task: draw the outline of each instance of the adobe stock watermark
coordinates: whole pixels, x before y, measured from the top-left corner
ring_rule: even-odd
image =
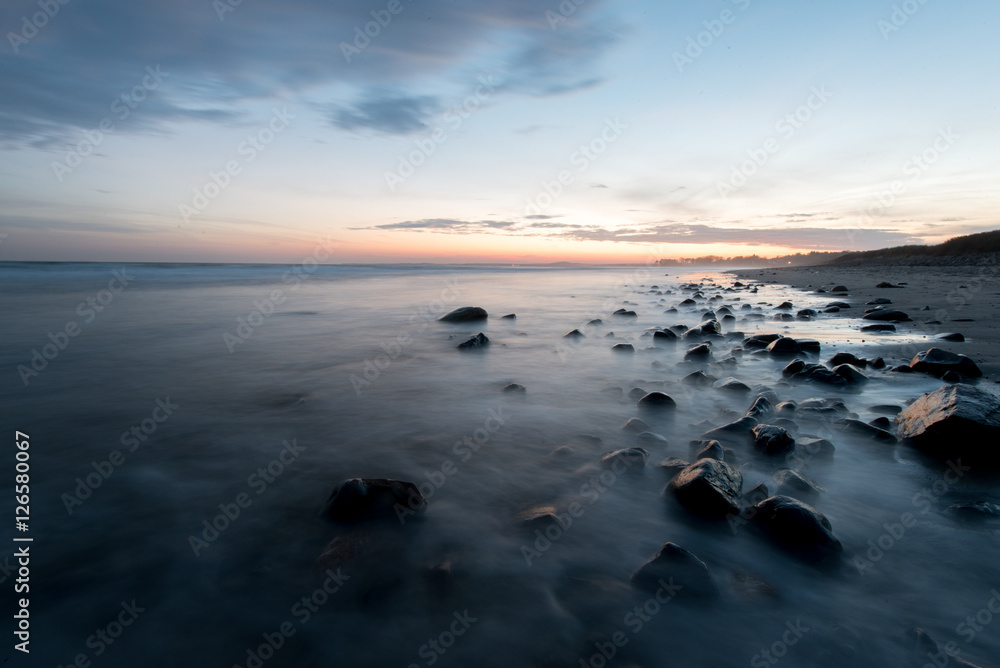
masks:
[[[380,341],[379,346],[382,352],[369,359],[364,360],[360,374],[353,373],[348,377],[357,397],[383,375],[392,364],[414,340],[414,336],[426,330],[431,323],[449,310],[448,305],[456,301],[460,293],[457,278],[453,277],[444,281],[445,285],[438,298],[408,317],[409,329],[401,332],[391,339]]]
[[[321,585],[292,605],[289,611],[289,618],[278,625],[273,632],[262,633],[262,642],[255,647],[245,648],[245,663],[234,663],[232,668],[262,668],[265,662],[272,658],[298,630],[295,625],[296,621],[300,627],[308,623],[319,610],[329,602],[351,578],[339,569],[335,570],[329,569],[324,572],[325,577]]]
[[[683,73],[684,68],[691,65],[703,55],[705,51],[715,44],[729,26],[737,20],[738,14],[728,8],[721,11],[717,18],[704,21],[702,25],[705,29],[688,38],[686,46],[683,51],[674,51],[672,56],[679,73]],[[741,11],[745,11],[751,4],[751,0],[733,0],[733,2]]]
[[[565,187],[573,183],[577,175],[586,172],[593,163],[608,150],[609,146],[619,138],[629,126],[623,123],[617,117],[613,119],[606,119],[603,129],[593,138],[580,146],[569,157],[570,164],[576,168],[576,173],[568,169],[560,170],[553,181],[543,181],[540,185],[540,191],[534,196],[529,198],[524,209],[524,216],[539,215],[550,206],[561,196]]]
[[[339,46],[346,61],[349,65],[354,56],[358,55],[364,50],[381,34],[383,30],[389,26],[395,16],[399,15],[406,8],[401,0],[389,0],[384,9],[370,11],[373,20],[367,22],[363,25],[357,25],[354,29],[354,39],[350,43],[342,41]],[[413,0],[406,0],[408,4]]]
[[[887,19],[879,19],[876,24],[885,41],[889,40],[891,34],[900,30],[929,0],[906,0],[900,4],[893,4],[891,13]]]
[[[662,611],[684,588],[682,584],[675,583],[672,577],[667,580],[659,579],[658,584],[658,589],[641,604],[636,606],[623,616],[622,625],[627,626],[633,637],[639,634],[652,619]],[[579,668],[605,668],[630,641],[630,636],[620,630],[612,633],[608,641],[598,641],[594,643],[596,651],[588,657],[579,659]]]
[[[90,462],[93,471],[75,479],[76,487],[72,490],[62,494],[61,499],[69,515],[73,514],[75,507],[82,506],[85,501],[112,476],[116,469],[125,463],[126,457],[122,450],[115,449],[110,451],[103,460]],[[167,421],[180,406],[172,402],[169,396],[156,400],[151,414],[121,434],[120,441],[123,447],[128,447],[127,452],[134,453],[156,432],[161,424]]]
[[[284,131],[295,117],[287,112],[287,106],[279,110],[275,107],[267,124],[245,138],[237,147],[236,151],[243,159],[228,160],[219,171],[210,170],[204,185],[193,188],[193,196],[189,203],[178,203],[178,210],[185,223],[189,223],[192,217],[201,213],[231,185],[233,178],[239,175],[245,166],[251,164],[275,139],[277,135]]]
[[[62,183],[65,177],[81,165],[86,157],[90,155],[103,143],[105,136],[114,132],[118,128],[117,123],[123,121],[162,83],[164,78],[170,76],[170,72],[162,72],[158,63],[155,67],[147,66],[145,70],[147,74],[143,77],[140,83],[127,92],[119,94],[111,103],[109,108],[114,116],[107,116],[99,121],[96,128],[82,131],[83,138],[76,145],[68,146],[66,155],[63,161],[52,161],[51,166],[58,182]]]
[[[883,215],[896,203],[898,198],[909,190],[952,147],[960,137],[949,125],[947,128],[940,128],[933,142],[917,154],[912,155],[901,167],[901,178],[894,179],[885,189],[875,193],[874,201],[857,215],[857,228],[846,231],[849,242],[853,245],[858,234],[874,224],[874,216]]]
[[[396,188],[416,173],[417,169],[426,163],[429,158],[437,151],[438,147],[448,141],[451,132],[457,131],[470,116],[474,113],[492,96],[502,83],[492,72],[478,77],[478,84],[472,93],[442,113],[440,123],[426,136],[414,141],[415,148],[409,152],[398,156],[398,165],[396,171],[384,171],[384,179],[390,191],[395,192]]]
[[[223,502],[218,505],[220,512],[211,518],[203,519],[202,524],[203,528],[198,535],[192,534],[188,535],[188,543],[196,557],[218,539],[220,535],[239,519],[243,511],[252,505],[254,499],[247,491],[237,493],[232,502]],[[302,453],[307,448],[297,445],[297,441],[294,437],[291,441],[283,440],[283,447],[275,458],[249,475],[246,480],[246,485],[258,496],[264,493]]]
[[[453,611],[453,620],[447,628],[435,637],[430,639],[418,649],[418,656],[425,660],[423,665],[432,666],[469,630],[478,618],[470,616],[468,609],[461,612]],[[412,663],[406,668],[420,668],[420,664]]]
[[[20,48],[38,35],[40,30],[47,26],[50,20],[54,18],[60,11],[62,6],[69,4],[70,0],[38,0],[37,4],[41,11],[22,17],[21,28],[18,33],[8,32],[7,36],[15,55],[19,55]]]
[[[399,503],[394,504],[394,511],[401,524],[405,524],[406,520],[416,512],[425,502],[429,502],[448,480],[459,472],[459,466],[450,459],[446,459],[433,471],[424,471],[423,476],[425,480],[417,484],[417,493],[411,494],[405,504]],[[455,442],[452,447],[452,453],[463,463],[467,463],[506,423],[509,417],[504,415],[503,405],[495,409],[490,409],[482,426],[476,429],[470,434]]]
[[[755,668],[767,668],[776,664],[787,655],[789,648],[796,645],[811,628],[803,627],[800,620],[796,619],[794,623],[790,621],[786,622],[786,629],[781,635],[780,639],[774,642],[768,647],[763,649],[751,659],[751,665]]]
[[[551,30],[556,30],[560,24],[568,22],[569,18],[574,15],[579,7],[587,3],[588,0],[562,0],[557,7],[557,12],[550,9],[545,11],[545,17],[549,25]]]
[[[917,525],[917,515],[910,512],[902,513],[896,522],[883,524],[885,532],[867,542],[868,548],[863,556],[859,554],[852,560],[860,575],[864,576],[866,571],[874,569],[875,564],[882,560],[905,536],[907,530]],[[931,485],[923,489],[912,497],[912,504],[920,510],[918,515],[924,515],[930,512],[934,504],[939,500],[970,471],[971,467],[962,465],[961,459],[947,461],[948,468],[942,476]]]
[[[771,157],[782,148],[777,137],[772,136],[763,142],[761,146],[747,150],[748,158],[734,167],[727,182],[717,182],[717,189],[721,198],[725,201],[729,195],[746,185],[753,176],[768,163]],[[788,141],[813,118],[814,113],[820,110],[832,96],[825,85],[811,87],[810,94],[803,103],[793,111],[783,116],[775,122],[774,128],[780,137]]]
[[[254,333],[275,311],[277,306],[286,300],[287,295],[282,288],[273,288],[263,300],[255,300],[251,311],[245,316],[238,316],[236,329],[231,333],[227,331],[223,333],[222,339],[230,354],[235,353],[236,347],[250,339]],[[289,290],[294,291],[318,269],[319,263],[331,257],[330,245],[332,240],[328,237],[318,242],[312,254],[283,274],[282,283],[289,286]]]
[[[103,289],[79,303],[75,311],[82,319],[82,323],[74,319],[68,320],[62,328],[54,334],[49,331],[48,335],[49,343],[44,344],[40,350],[32,348],[30,361],[26,364],[20,364],[15,368],[26,388],[32,379],[36,377],[70,345],[72,339],[80,335],[83,330],[83,325],[88,325],[113,302],[115,296],[121,293],[135,277],[128,274],[128,270],[124,267],[111,272],[113,277],[108,282],[107,289]]]

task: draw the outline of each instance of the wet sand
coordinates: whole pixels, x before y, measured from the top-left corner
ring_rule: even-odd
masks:
[[[990,266],[937,267],[933,266],[884,266],[862,267],[820,266],[737,270],[731,272],[744,281],[784,284],[811,293],[818,289],[828,290],[839,285],[849,287],[849,293],[829,293],[830,301],[845,301],[853,306],[830,317],[857,320],[859,330],[866,303],[880,297],[892,299],[892,306],[908,314],[913,322],[896,324],[898,334],[922,335],[934,346],[970,356],[984,372],[984,383],[1000,381],[1000,267]],[[878,351],[891,365],[907,363],[917,351],[926,349],[931,345],[893,342],[894,336],[860,335],[866,345],[877,343]],[[966,337],[964,342],[932,342],[937,335],[958,331]],[[882,282],[905,285],[901,288],[876,288]],[[794,302],[794,293],[788,297]]]

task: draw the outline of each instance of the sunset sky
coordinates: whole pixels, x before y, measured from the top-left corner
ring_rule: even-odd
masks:
[[[785,253],[800,250],[856,250],[930,241],[995,228],[1000,174],[1000,50],[996,45],[1000,5],[986,0],[806,3],[558,0],[342,0],[183,0],[142,3],[113,0],[12,0],[0,7],[0,260],[203,261],[296,262],[323,240],[335,246],[333,262],[636,262],[656,257]]]

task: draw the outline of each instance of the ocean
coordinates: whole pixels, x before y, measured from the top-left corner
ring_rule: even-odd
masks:
[[[30,443],[30,521],[20,537],[30,537],[30,665],[322,666],[771,666],[911,665],[916,625],[969,658],[1000,656],[1000,633],[983,616],[1000,585],[999,532],[957,523],[944,509],[995,491],[997,477],[928,460],[905,446],[877,445],[818,424],[799,423],[800,432],[830,439],[836,456],[797,462],[825,490],[804,500],[828,517],[845,550],[836,566],[817,568],[780,551],[745,522],[696,520],[663,493],[669,477],[654,464],[669,457],[690,458],[689,440],[742,415],[755,395],[688,386],[680,379],[697,369],[776,392],[782,401],[834,396],[865,422],[942,384],[932,377],[870,370],[871,382],[853,391],[789,384],[780,375],[786,361],[748,354],[707,367],[683,361],[689,342],[654,346],[652,328],[698,324],[704,311],[726,304],[738,318],[726,331],[777,332],[821,342],[820,362],[840,350],[875,356],[849,319],[773,320],[774,306],[787,299],[797,308],[821,308],[835,297],[766,284],[755,293],[729,290],[736,279],[716,270],[657,267],[332,266],[2,263],[1,400],[5,430]],[[429,503],[420,515],[369,526],[341,526],[320,517],[325,501],[338,481],[357,477],[405,479],[419,485]],[[628,578],[670,540],[706,562],[719,593],[714,599],[652,594],[632,588]],[[617,472],[600,467],[601,454],[628,446],[648,449],[649,463]],[[678,405],[666,418],[642,414],[635,399],[648,391],[665,391]],[[775,469],[735,451],[745,490],[770,479]],[[538,506],[553,506],[563,519],[548,531],[517,523],[518,514]],[[29,542],[0,547],[0,585],[11,592],[18,578],[15,551]],[[459,306],[483,306],[490,314],[483,323],[448,324],[436,319]],[[640,417],[666,441],[622,430],[631,417]],[[335,563],[321,556],[338,536],[351,554]],[[13,497],[15,460],[12,447],[0,488]],[[492,341],[486,349],[463,351],[457,345],[482,332]],[[714,361],[722,361],[742,336],[714,342]],[[23,658],[10,643],[3,651],[12,665]],[[697,307],[677,306],[700,290]],[[635,352],[612,351],[615,343],[631,343]],[[612,315],[620,307],[637,312],[635,318]],[[576,328],[584,338],[562,338]]]

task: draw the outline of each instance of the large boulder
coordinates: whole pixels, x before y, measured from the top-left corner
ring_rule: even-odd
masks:
[[[946,458],[962,457],[967,461],[1000,464],[1000,401],[995,395],[969,385],[960,384],[949,386],[944,386],[920,397],[896,416],[897,432],[900,439],[929,454]]]
[[[739,512],[739,504],[742,485],[742,475],[738,470],[725,462],[713,459],[702,459],[692,464],[683,470],[669,483],[667,490],[675,495],[679,502],[692,513],[707,518],[722,519]]]
[[[676,402],[668,395],[662,392],[656,391],[644,394],[637,402],[638,407],[644,409],[657,410],[672,409],[676,408]]]
[[[351,478],[341,481],[330,494],[323,511],[324,517],[338,522],[351,523],[374,520],[397,519],[401,521],[415,512],[424,510],[427,503],[425,498],[414,483],[390,479]]]
[[[783,428],[779,426],[762,424],[756,426],[752,429],[754,450],[759,454],[773,456],[785,455],[793,451],[795,447],[795,442],[791,435]]]
[[[468,306],[464,306],[456,309],[440,317],[439,320],[443,322],[466,322],[482,320],[488,318],[488,314],[486,310],[480,307]]]
[[[660,551],[633,574],[631,582],[634,587],[654,594],[659,590],[679,585],[679,591],[686,597],[691,595],[713,596],[718,592],[709,570],[705,563],[691,552],[672,542],[665,543]]]
[[[909,366],[915,371],[926,373],[936,377],[942,377],[945,373],[952,371],[969,378],[977,378],[982,376],[982,372],[974,362],[967,356],[936,348],[932,348],[916,354],[911,361]]]
[[[841,553],[843,548],[839,540],[833,535],[832,526],[827,518],[809,505],[787,496],[776,495],[764,500],[753,507],[753,523],[782,548],[807,561],[820,562]]]

